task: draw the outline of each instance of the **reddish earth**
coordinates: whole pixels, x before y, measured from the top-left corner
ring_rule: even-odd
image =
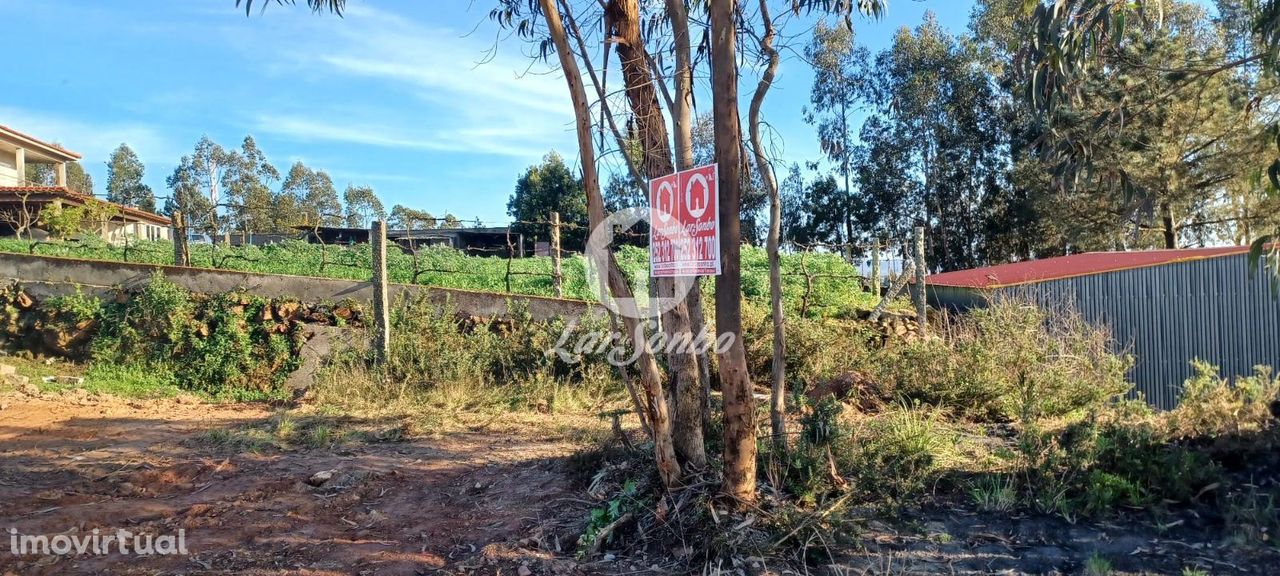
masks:
[[[605,425],[592,418],[552,416],[506,432],[466,431],[404,441],[352,441],[323,449],[276,448],[247,453],[211,441],[211,431],[267,430],[278,415],[263,405],[216,405],[170,400],[134,401],[78,395],[32,397],[0,394],[0,575],[145,574],[373,575],[474,574],[527,576],[557,574],[680,574],[692,572],[682,547],[650,542],[649,550],[623,542],[598,559],[575,561],[575,544],[595,503],[572,477],[565,460]],[[853,513],[855,541],[809,542],[813,554],[780,551],[796,562],[752,558],[712,559],[692,570],[708,574],[969,574],[1080,573],[1094,554],[1106,558],[1116,574],[1177,574],[1190,567],[1212,574],[1272,573],[1280,558],[1277,547],[1239,547],[1216,525],[1190,517],[1158,527],[1149,520],[1075,525],[1050,517],[976,514],[962,507],[936,507],[890,519],[872,510]],[[189,555],[147,556],[112,554],[16,555],[11,548],[10,527],[25,535],[82,535],[123,530],[158,536],[184,533]],[[386,423],[334,417],[333,428],[384,429]],[[307,482],[319,471],[332,471],[332,478],[316,487]],[[1269,487],[1276,480],[1259,477],[1254,480]],[[690,540],[691,552],[707,543]]]
[[[348,443],[333,449],[266,450],[249,454],[209,447],[207,430],[240,429],[273,416],[260,405],[213,405],[166,400],[141,402],[81,396],[76,400],[2,396],[0,406],[0,553],[0,574],[396,574],[574,574],[594,571],[570,558],[588,503],[577,499],[562,459],[581,446],[574,441],[520,434],[456,433],[429,440],[379,443]],[[122,528],[138,534],[173,535],[184,530],[188,556],[85,555],[19,556],[11,551],[10,527],[25,535],[113,533]],[[307,484],[313,473],[334,470],[333,478],[318,488]]]

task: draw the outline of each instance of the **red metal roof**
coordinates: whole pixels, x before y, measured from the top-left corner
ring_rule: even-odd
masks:
[[[1249,253],[1249,246],[1230,246],[1226,247],[1120,252],[1093,252],[942,273],[928,276],[927,283],[933,285],[969,288],[995,288],[1053,280],[1209,258]]]

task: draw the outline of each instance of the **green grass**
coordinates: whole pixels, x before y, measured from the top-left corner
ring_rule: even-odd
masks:
[[[509,262],[512,274],[508,277],[508,262],[505,258],[469,256],[448,248],[420,249],[417,259],[396,249],[388,254],[389,275],[393,281],[459,289],[540,296],[553,297],[552,260],[548,257],[519,258]],[[253,246],[227,248],[203,244],[190,246],[192,266],[253,272],[359,280],[368,280],[372,261],[370,245],[323,246],[297,241],[288,241],[261,247]],[[836,253],[783,254],[782,263],[784,301],[789,309],[798,310],[808,291],[807,306],[813,316],[834,316],[874,306],[877,300],[862,290],[854,277],[856,270]],[[0,238],[0,252],[4,252],[165,265],[173,264],[173,243],[162,241],[131,242],[128,246],[116,246],[97,241],[71,242],[34,242]],[[747,246],[742,250],[743,294],[748,300],[767,302],[769,292],[767,254],[763,248]],[[572,256],[563,261],[565,297],[595,301],[594,280],[588,276],[586,262],[582,256]],[[625,246],[618,249],[616,257],[628,276],[644,281],[648,271],[647,249]],[[806,287],[805,272],[812,277],[811,290]],[[706,280],[703,289],[713,291],[713,281]],[[637,290],[642,299],[647,290]]]
[[[147,369],[136,366],[125,366],[95,362],[84,375],[84,388],[90,392],[100,393],[133,398],[161,398],[174,397],[184,392],[171,373]]]

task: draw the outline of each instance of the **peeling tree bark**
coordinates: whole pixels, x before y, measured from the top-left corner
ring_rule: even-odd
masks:
[[[649,65],[649,59],[642,38],[638,0],[610,0],[606,7],[606,29],[610,34],[621,62],[628,100],[643,153],[643,170],[649,179],[665,176],[674,172],[668,134]],[[667,358],[674,377],[672,381],[675,402],[674,441],[676,451],[686,466],[692,469],[704,469],[707,464],[702,427],[702,402],[696,362],[692,353],[672,352]],[[663,315],[663,327],[669,341],[688,341],[692,339],[689,310],[686,302],[680,301]],[[675,294],[675,281],[664,277],[658,281],[659,296],[672,299]]]
[[[679,482],[681,471],[675,455],[666,400],[663,391],[663,379],[655,359],[644,338],[638,318],[638,311],[634,309],[631,290],[620,270],[611,251],[607,257],[607,283],[611,293],[623,308],[622,317],[628,336],[639,352],[638,366],[654,438],[656,463],[661,478],[668,489]],[[554,0],[538,0],[558,56],[570,93],[575,115],[575,124],[583,171],[583,186],[587,195],[589,220],[593,230],[604,221],[605,213],[595,162],[594,146],[592,142],[590,112],[580,70],[570,48],[567,35]]]
[[[783,313],[779,247],[780,239],[781,202],[778,187],[770,164],[765,153],[760,133],[761,107],[775,77],[780,58],[773,44],[776,34],[768,9],[767,0],[759,0],[759,9],[765,31],[759,42],[761,51],[768,59],[768,63],[760,79],[750,104],[748,116],[751,143],[757,168],[770,196],[770,226],[767,241],[773,333],[774,338],[771,377],[771,393],[770,414],[772,435],[775,442],[785,449],[787,444],[785,416],[786,409],[785,390],[785,329]]]
[[[736,66],[736,0],[712,0],[710,4],[711,66],[715,128],[715,154],[719,167],[718,183],[720,199],[721,243],[722,273],[718,279],[716,290],[716,322],[718,335],[731,334],[732,341],[728,349],[719,355],[719,369],[724,401],[724,480],[722,491],[741,508],[749,507],[756,500],[756,417],[741,328],[740,206],[741,202],[742,141],[738,101],[738,76]]]
[[[666,5],[673,32],[674,52],[676,63],[674,73],[675,95],[671,100],[672,122],[674,134],[676,169],[685,170],[694,167],[692,130],[694,113],[692,52],[687,8],[684,0],[667,0]],[[711,380],[709,354],[705,353],[697,355],[701,392],[701,415],[704,435],[710,427],[710,386]],[[692,334],[701,334],[705,327],[705,312],[702,304],[703,298],[700,281],[695,281],[687,297]]]

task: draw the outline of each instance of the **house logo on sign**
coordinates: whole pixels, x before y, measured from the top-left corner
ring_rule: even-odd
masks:
[[[673,183],[669,180],[664,180],[659,182],[657,192],[654,199],[656,208],[655,213],[657,220],[664,224],[670,221],[674,212],[675,192]]]
[[[702,173],[694,172],[685,185],[684,194],[685,205],[690,216],[695,219],[701,219],[710,204],[710,191],[706,176]]]

